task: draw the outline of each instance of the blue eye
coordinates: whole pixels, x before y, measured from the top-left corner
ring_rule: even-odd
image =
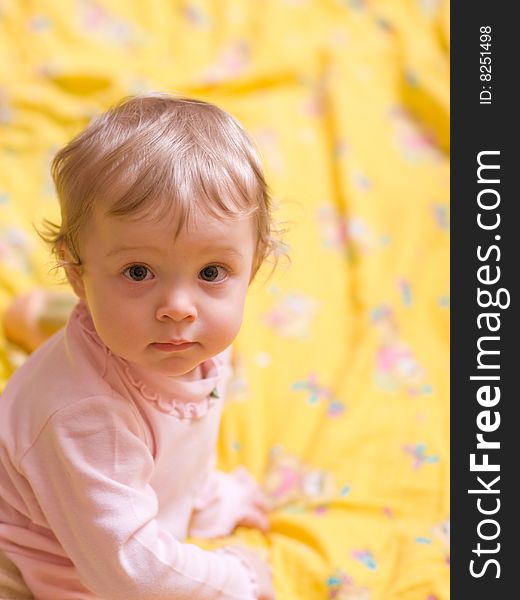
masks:
[[[221,281],[226,277],[226,272],[224,268],[216,265],[209,265],[200,271],[199,275],[202,280],[209,282]]]
[[[124,272],[127,277],[134,281],[138,282],[143,281],[148,278],[151,273],[149,269],[143,265],[138,264],[128,267]]]

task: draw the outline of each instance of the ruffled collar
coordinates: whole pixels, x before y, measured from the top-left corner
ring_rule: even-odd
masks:
[[[191,420],[199,419],[204,416],[220,397],[223,391],[222,386],[230,373],[230,369],[223,362],[220,356],[209,359],[201,364],[202,378],[197,380],[182,380],[177,377],[148,372],[147,370],[116,355],[109,350],[98,336],[89,310],[85,302],[80,301],[74,310],[73,315],[83,332],[106,354],[107,358],[130,384],[137,389],[141,396],[159,411],[176,417],[180,419]]]

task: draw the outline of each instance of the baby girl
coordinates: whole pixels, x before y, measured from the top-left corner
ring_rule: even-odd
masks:
[[[226,385],[230,372],[230,347],[240,328],[247,289],[265,258],[275,251],[268,192],[254,146],[238,122],[214,104],[158,93],[128,98],[93,121],[54,158],[52,171],[61,207],[61,225],[48,224],[44,233],[79,300],[64,328],[41,345],[13,375],[0,402],[0,549],[18,566],[30,591],[40,600],[134,599],[145,600],[249,600],[274,598],[269,565],[257,553],[242,546],[225,546],[212,552],[185,542],[186,537],[210,538],[229,535],[238,525],[268,530],[267,503],[259,486],[243,467],[228,474],[215,470],[215,450]]]

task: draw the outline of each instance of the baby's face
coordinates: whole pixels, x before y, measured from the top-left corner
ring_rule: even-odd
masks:
[[[82,270],[73,286],[89,307],[98,335],[112,352],[135,364],[164,374],[191,377],[198,376],[198,365],[224,350],[235,338],[241,325],[246,294],[251,275],[256,239],[252,217],[231,221],[220,221],[210,216],[198,214],[190,222],[189,229],[183,228],[178,237],[174,239],[175,224],[167,218],[157,223],[129,218],[106,217],[96,211],[82,236],[81,248]]]

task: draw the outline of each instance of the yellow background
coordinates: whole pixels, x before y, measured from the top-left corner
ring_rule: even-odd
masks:
[[[236,345],[236,368],[219,443],[219,466],[226,471],[242,463],[262,482],[273,503],[271,534],[266,535],[240,528],[232,540],[269,549],[278,600],[447,600],[449,596],[449,265],[449,4],[441,0],[229,0],[201,1],[50,0],[32,1],[0,0],[0,315],[15,295],[36,285],[57,286],[49,273],[50,257],[32,229],[44,217],[57,218],[57,206],[48,168],[54,152],[87,124],[90,117],[126,95],[153,90],[196,96],[216,103],[239,118],[257,141],[278,209],[276,217],[286,225],[290,263],[282,260],[271,279],[266,269],[252,286],[244,326]],[[4,385],[15,365],[13,350],[0,336],[0,379]],[[196,542],[208,548],[224,542]]]

